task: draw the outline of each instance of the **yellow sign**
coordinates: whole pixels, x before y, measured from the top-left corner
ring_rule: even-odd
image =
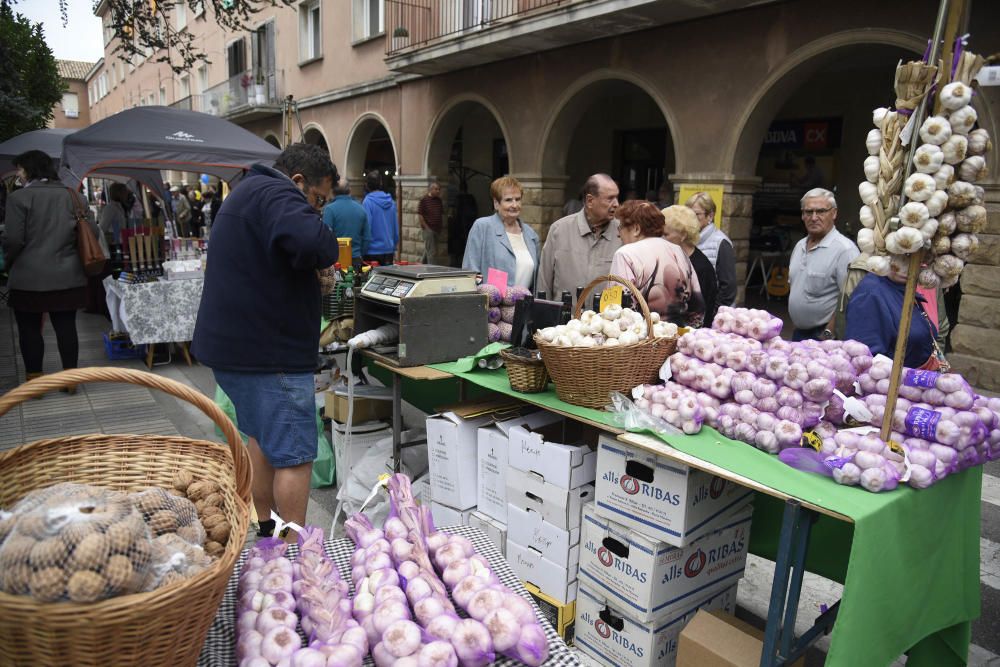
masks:
[[[609,287],[602,292],[600,302],[600,311],[603,313],[606,308],[611,305],[622,305],[623,287],[620,285],[615,285]]]
[[[816,451],[821,451],[822,447],[822,438],[812,431],[807,431],[803,433],[801,445],[804,447],[810,447]]]
[[[683,205],[690,197],[699,192],[706,192],[715,204],[716,209],[713,221],[716,226],[721,228],[721,220],[723,205],[723,195],[724,187],[721,185],[697,184],[683,184],[680,186],[677,203]]]

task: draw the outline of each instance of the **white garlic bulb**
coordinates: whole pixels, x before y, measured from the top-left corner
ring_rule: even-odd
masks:
[[[878,179],[880,168],[880,161],[878,156],[870,156],[865,159],[863,167],[865,175],[868,181],[872,183],[876,183]]]
[[[936,234],[939,224],[935,218],[929,218],[919,229],[919,230],[924,238],[925,242],[930,241]]]
[[[895,272],[896,274],[905,278],[908,276],[909,268],[909,258],[905,255],[895,254],[890,257],[890,270]]]
[[[603,345],[607,347],[619,346],[620,344],[617,338],[610,337],[605,340]]]
[[[972,234],[956,234],[951,240],[951,253],[964,262],[968,260],[971,255],[978,249],[978,239],[976,235]]]
[[[877,128],[881,128],[882,124],[886,117],[890,112],[889,108],[882,107],[876,108],[873,112],[873,125]]]
[[[930,217],[936,217],[942,213],[947,206],[948,202],[948,197],[947,192],[941,189],[937,189],[924,203]]]
[[[954,134],[941,146],[944,156],[944,162],[955,166],[965,159],[967,150],[967,139],[964,135]]]
[[[943,164],[939,170],[934,174],[935,183],[938,190],[945,190],[955,179],[955,170],[953,166],[949,164]]]
[[[556,337],[553,343],[558,346],[569,347],[573,346],[572,340],[568,336],[564,335],[561,335]]]
[[[892,254],[905,255],[911,254],[922,248],[924,241],[924,237],[918,229],[902,226],[895,231],[890,233],[885,240],[886,250]]]
[[[949,207],[956,209],[960,209],[974,204],[976,199],[977,194],[973,185],[965,181],[954,181],[948,188],[949,202]]]
[[[910,201],[901,208],[898,215],[901,224],[908,227],[919,228],[930,218],[929,212],[925,204],[918,201]]]
[[[603,335],[609,338],[618,338],[622,332],[616,321],[606,320],[604,323],[602,331]]]
[[[542,338],[545,342],[552,343],[555,339],[557,334],[554,327],[548,327],[540,330],[540,334]]]
[[[980,233],[985,229],[987,222],[987,210],[981,205],[972,205],[956,212],[954,216],[955,220],[955,227],[959,232],[968,233]]]
[[[950,237],[947,235],[940,234],[941,229],[939,224],[938,234],[932,239],[932,249],[935,255],[941,255],[949,253],[951,244]]]
[[[923,268],[918,275],[918,284],[925,289],[936,289],[940,283],[940,277],[930,268]]]
[[[987,130],[982,127],[972,131],[968,136],[967,154],[972,155],[984,155],[990,151],[992,146],[989,134]]]
[[[972,182],[980,181],[985,179],[987,174],[986,162],[984,157],[980,155],[973,155],[965,159],[958,168],[958,178],[965,181]]]
[[[952,211],[947,211],[938,217],[939,226],[938,231],[939,234],[950,235],[955,231],[957,224],[957,220],[955,215]]]
[[[974,205],[982,205],[985,200],[985,192],[984,188],[978,185],[973,184],[972,188],[973,198],[971,204]]]
[[[874,229],[863,228],[858,231],[857,238],[857,245],[861,252],[867,254],[873,254],[875,251],[875,246]]]
[[[883,277],[888,275],[890,266],[890,260],[888,256],[882,255],[873,255],[868,258],[867,263],[867,267],[870,272]]]
[[[919,172],[927,174],[933,174],[937,172],[943,164],[944,158],[943,152],[939,146],[932,144],[923,144],[915,150],[913,161],[914,166]]]
[[[601,315],[605,320],[612,321],[619,319],[622,314],[622,306],[613,303],[605,308]]]
[[[939,94],[939,99],[942,105],[949,110],[956,110],[964,106],[969,104],[972,96],[972,89],[968,86],[960,81],[956,81],[948,84],[942,88]]]
[[[960,276],[956,275],[946,279],[942,279],[939,285],[939,289],[943,291],[947,291],[958,283]]]
[[[638,336],[634,333],[630,331],[626,331],[619,336],[618,341],[620,345],[631,345],[639,342]]]
[[[935,181],[930,175],[922,173],[913,173],[905,180],[903,191],[908,199],[918,202],[923,202],[930,198],[936,189]]]
[[[861,207],[859,214],[859,220],[864,228],[874,228],[876,220],[874,213],[871,207],[867,205]]]
[[[880,129],[873,129],[868,134],[866,140],[866,146],[870,156],[878,156],[882,142],[882,135]]]
[[[877,186],[872,183],[866,181],[859,184],[859,194],[862,201],[869,206],[874,206],[878,201],[878,193]]]
[[[925,143],[935,145],[940,145],[949,139],[952,133],[952,129],[946,118],[942,116],[930,116],[922,123],[919,133],[921,140]]]
[[[938,274],[942,279],[946,279],[958,276],[964,267],[964,261],[952,254],[942,254],[935,258],[931,266],[934,272]]]
[[[577,344],[577,346],[585,348],[593,347],[597,344],[594,338],[590,336],[584,336]]]
[[[949,116],[949,123],[952,128],[952,132],[964,135],[969,134],[977,120],[977,113],[971,105],[966,105],[952,112]]]

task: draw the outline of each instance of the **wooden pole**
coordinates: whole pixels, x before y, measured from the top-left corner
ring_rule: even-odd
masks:
[[[892,430],[892,424],[912,321],[917,279],[925,252],[921,250],[910,256],[905,290],[890,379],[890,383],[880,435],[883,441],[889,441]],[[939,73],[938,84],[939,89],[949,82],[954,41],[966,15],[967,0],[940,0],[927,64],[936,65],[943,41],[942,69]],[[919,140],[917,132],[927,109],[938,110],[926,96],[914,112],[914,128],[907,162],[904,166],[904,173],[908,176],[912,167],[912,158]],[[899,209],[905,204],[906,198],[905,193],[900,198]]]

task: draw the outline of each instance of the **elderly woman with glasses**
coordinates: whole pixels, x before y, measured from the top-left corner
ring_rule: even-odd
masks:
[[[731,306],[735,305],[737,293],[736,264],[734,248],[731,241],[716,223],[716,206],[710,195],[705,192],[697,192],[686,200],[685,205],[695,213],[700,229],[700,234],[697,246],[711,263],[716,274],[718,283],[717,304]]]
[[[679,246],[663,238],[664,216],[653,203],[640,200],[628,200],[617,209],[617,216],[620,222],[620,237],[623,244],[612,257],[611,273],[634,282],[651,310],[657,312],[662,319],[683,326],[700,326],[704,320],[705,308],[698,277],[688,257]]]

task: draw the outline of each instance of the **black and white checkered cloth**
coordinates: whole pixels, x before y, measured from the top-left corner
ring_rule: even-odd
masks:
[[[503,584],[532,603],[548,640],[549,648],[549,659],[543,664],[547,667],[578,667],[582,664],[557,634],[549,622],[542,617],[530,596],[498,550],[484,533],[474,527],[460,526],[442,529],[447,533],[464,536],[472,542],[477,552],[488,560],[493,570]],[[239,573],[247,556],[248,550],[244,550],[229,581],[218,612],[209,631],[198,662],[198,667],[232,667],[236,665],[235,650],[236,638],[235,623],[236,592]],[[350,583],[350,562],[354,549],[354,542],[345,538],[325,542],[325,551],[338,568],[343,578]],[[519,661],[502,658],[492,664],[499,666],[522,665]],[[290,546],[287,555],[293,559],[297,554],[297,546]],[[364,664],[373,665],[370,656]],[[351,583],[351,596],[355,592]]]

